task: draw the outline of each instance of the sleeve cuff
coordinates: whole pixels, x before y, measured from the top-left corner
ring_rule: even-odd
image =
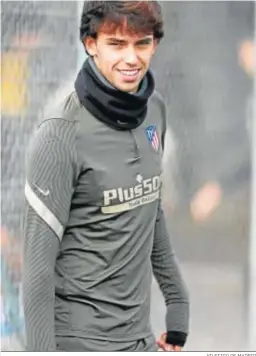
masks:
[[[169,344],[183,347],[185,345],[187,338],[187,334],[183,332],[173,331],[167,331],[166,341],[168,345]]]

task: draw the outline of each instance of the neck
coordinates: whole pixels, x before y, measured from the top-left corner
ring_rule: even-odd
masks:
[[[78,74],[75,84],[75,88],[80,101],[88,111],[90,111],[93,116],[113,128],[120,130],[127,130],[134,129],[143,123],[147,113],[147,102],[154,90],[154,78],[149,70],[143,79],[138,91],[132,94],[127,92],[122,91],[112,85],[102,74],[91,57],[87,59],[83,65],[82,69]]]
[[[115,89],[115,88],[107,79],[102,73],[98,67],[93,57],[89,57],[88,60],[88,62],[95,74],[98,78],[104,84],[108,87]]]

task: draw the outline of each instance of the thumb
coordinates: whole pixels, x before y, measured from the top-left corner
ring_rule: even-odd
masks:
[[[166,343],[165,350],[169,352],[174,351],[175,351],[175,347],[173,345],[167,344]]]
[[[180,346],[175,345],[174,347],[174,351],[179,352],[183,351],[182,350],[182,347]]]

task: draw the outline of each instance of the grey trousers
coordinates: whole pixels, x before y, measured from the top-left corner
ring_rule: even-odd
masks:
[[[57,336],[56,339],[57,347],[57,351],[78,352],[140,352],[154,352],[158,350],[155,340],[153,336],[133,341],[124,341],[117,342],[102,340],[83,338],[70,336],[66,337],[61,336]]]

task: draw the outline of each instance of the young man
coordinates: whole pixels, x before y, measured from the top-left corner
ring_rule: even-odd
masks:
[[[149,68],[150,61],[163,34],[163,25],[160,5],[155,1],[85,1],[80,30],[81,38],[89,55],[75,81],[75,89],[57,109],[49,113],[39,126],[29,150],[25,192],[27,204],[25,216],[24,257],[24,304],[27,344],[27,349],[31,351],[152,351],[157,349],[150,323],[150,291],[153,271],[163,293],[167,309],[166,320],[167,331],[159,342],[164,350],[181,350],[187,339],[189,312],[187,293],[169,240],[161,207],[160,192],[161,159],[166,123],[164,104],[154,92],[154,80]]]

